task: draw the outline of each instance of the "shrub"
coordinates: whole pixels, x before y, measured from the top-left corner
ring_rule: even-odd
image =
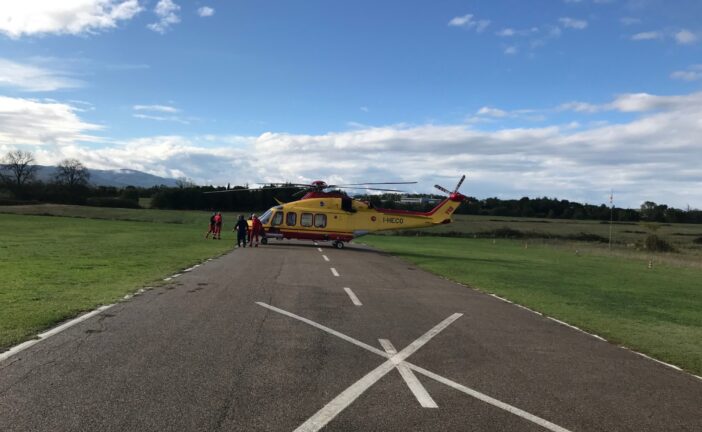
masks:
[[[693,240],[693,243],[698,244],[702,244],[702,236],[698,237]]]
[[[667,241],[661,238],[654,234],[649,234],[644,241],[643,246],[647,250],[655,252],[674,252],[675,248]]]
[[[595,234],[581,232],[580,234],[566,236],[566,238],[573,240],[579,241],[590,242],[595,242],[608,243],[608,239],[602,236]]]

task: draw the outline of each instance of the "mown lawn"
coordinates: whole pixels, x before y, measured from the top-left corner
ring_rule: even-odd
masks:
[[[0,351],[29,338],[56,323],[102,304],[111,303],[125,295],[204,259],[221,254],[232,247],[233,239],[230,223],[225,224],[224,235],[227,239],[219,241],[203,241],[208,215],[200,212],[162,212],[145,210],[97,209],[102,213],[93,215],[94,209],[87,208],[85,213],[107,219],[141,218],[172,223],[88,219],[64,217],[0,214]]]
[[[566,248],[531,244],[526,250],[522,241],[474,239],[427,237],[369,236],[364,238],[364,242],[402,257],[427,270],[490,293],[494,293],[602,336],[609,340],[679,366],[698,375],[702,374],[702,269],[657,264],[649,271],[646,261],[618,256],[604,256],[597,254],[576,254]]]

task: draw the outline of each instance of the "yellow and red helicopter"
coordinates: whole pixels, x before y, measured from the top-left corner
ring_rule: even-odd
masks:
[[[380,191],[402,192],[394,189],[384,189],[367,186],[384,185],[413,184],[417,182],[394,182],[330,185],[322,181],[315,181],[310,184],[278,184],[279,189],[302,188],[303,197],[296,201],[286,203],[276,200],[280,204],[264,212],[259,218],[264,228],[263,243],[267,244],[267,239],[298,239],[318,241],[331,241],[334,247],[342,249],[345,243],[357,237],[379,231],[423,228],[435,225],[450,223],[452,215],[466,198],[458,191],[465,178],[464,174],[452,192],[438,185],[434,187],[449,195],[428,212],[377,208],[368,202],[352,198],[340,190],[326,191],[330,189],[362,189]],[[211,193],[255,190],[257,189],[238,189],[234,190],[210,192]]]

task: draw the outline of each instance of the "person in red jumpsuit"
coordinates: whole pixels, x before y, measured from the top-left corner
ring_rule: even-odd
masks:
[[[252,217],[251,231],[249,239],[249,246],[252,247],[255,237],[255,247],[258,247],[259,241],[259,236],[263,234],[263,226],[261,222],[255,214]]]
[[[213,239],[221,239],[221,235],[222,223],[223,222],[221,213],[217,212],[214,218],[215,226],[214,232],[213,235]]]

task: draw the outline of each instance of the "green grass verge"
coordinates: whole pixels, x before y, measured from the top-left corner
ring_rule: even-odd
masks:
[[[235,221],[230,216],[224,231],[226,239],[221,241],[203,240],[208,218],[204,212],[160,212],[153,210],[100,209],[71,206],[54,206],[53,213],[85,217],[97,217],[116,220],[103,220],[7,214],[0,214],[0,351],[24,340],[59,322],[102,304],[111,303],[127,294],[206,258],[221,254],[232,247],[233,235],[225,229]],[[118,220],[120,219],[150,220],[149,222]]]
[[[611,341],[677,365],[698,375],[702,373],[702,270],[693,268],[684,268],[659,264],[649,271],[646,260],[591,254],[575,254],[573,250],[563,246],[531,245],[525,250],[523,242],[504,240],[470,239],[428,237],[368,236],[362,240],[368,244],[402,257],[424,269],[487,292],[494,293],[518,303],[600,335]]]

